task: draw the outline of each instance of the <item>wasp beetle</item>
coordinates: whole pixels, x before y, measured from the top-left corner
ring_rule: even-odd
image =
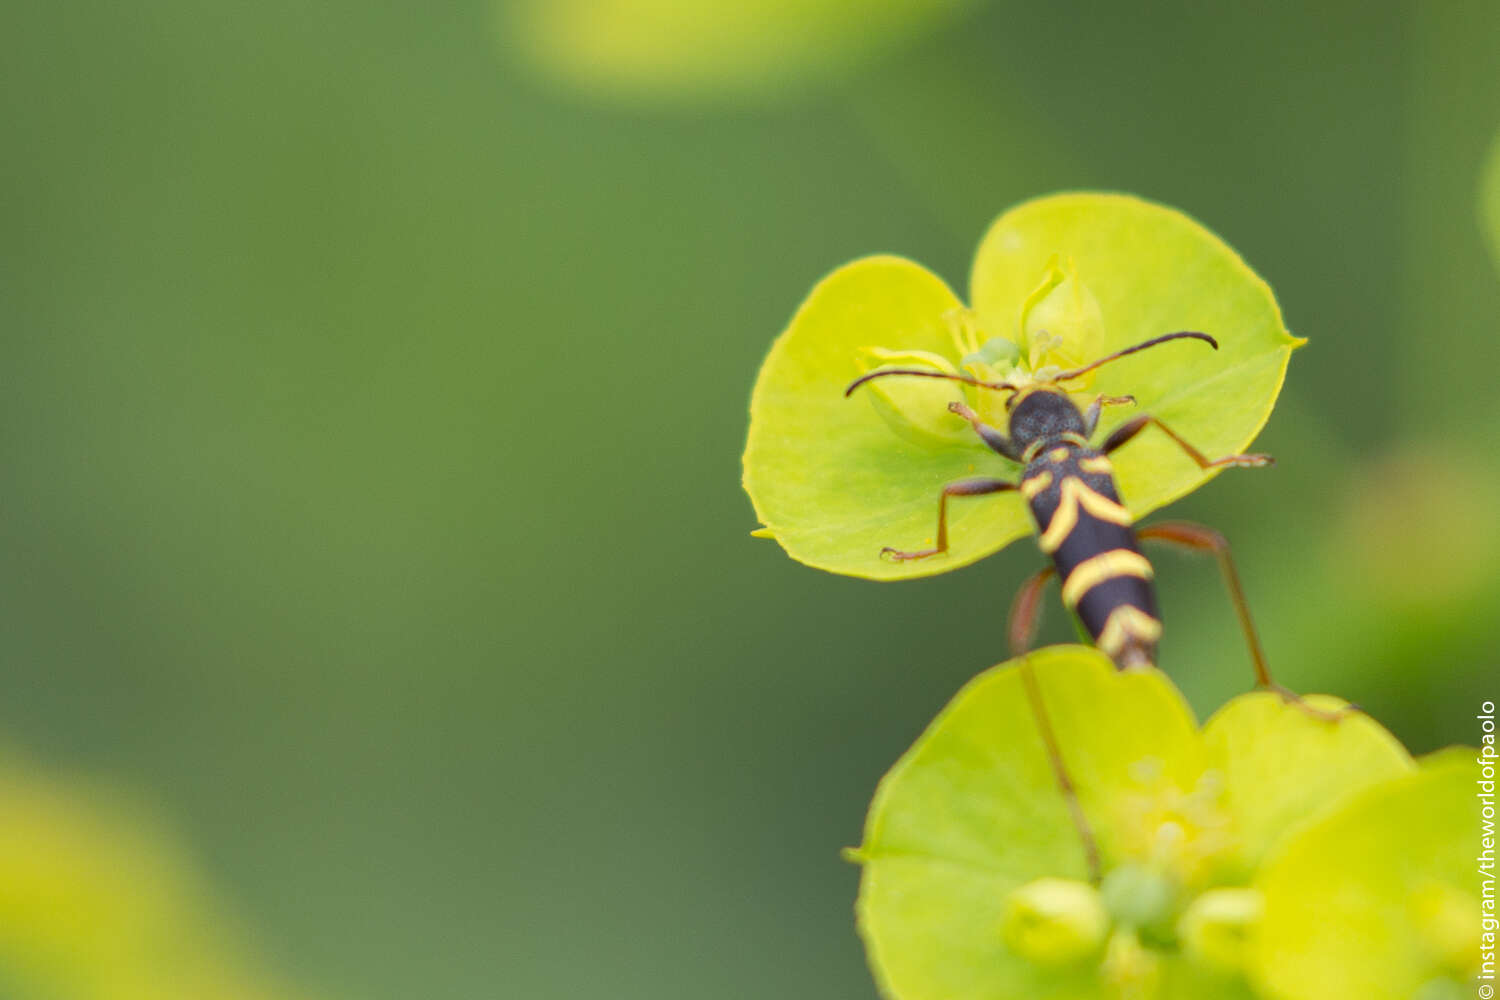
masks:
[[[971,408],[955,400],[948,410],[967,420],[989,448],[1024,467],[1019,481],[973,477],[948,484],[940,492],[936,544],[930,549],[907,551],[886,547],[881,554],[901,561],[934,557],[947,549],[947,504],[950,498],[1017,491],[1025,498],[1037,528],[1039,546],[1053,561],[1021,587],[1012,606],[1008,631],[1013,655],[1025,654],[1035,637],[1043,588],[1054,573],[1061,580],[1062,600],[1094,642],[1122,670],[1154,666],[1162,627],[1152,584],[1153,568],[1140,550],[1138,539],[1157,540],[1216,555],[1254,663],[1257,686],[1277,692],[1284,700],[1316,718],[1335,723],[1349,708],[1330,712],[1315,707],[1273,682],[1225,538],[1213,529],[1186,522],[1167,522],[1136,530],[1116,488],[1109,456],[1152,424],[1169,437],[1202,469],[1266,466],[1274,462],[1267,454],[1236,454],[1210,460],[1163,422],[1146,413],[1122,423],[1096,447],[1090,444],[1104,406],[1135,402],[1132,397],[1098,396],[1082,411],[1061,385],[1118,358],[1174,340],[1195,338],[1218,350],[1218,343],[1206,333],[1184,331],[1156,337],[1079,367],[1019,385],[924,369],[881,369],[860,377],[845,390],[846,397],[861,385],[878,377],[909,376],[947,379],[1006,393],[1007,428],[1004,432],[983,422]],[[1051,766],[1082,841],[1093,881],[1102,878],[1098,843],[1077,796],[1036,681],[1023,660],[1021,672]]]
[[[1013,652],[1018,655],[1031,646],[1038,623],[1041,591],[1054,572],[1061,579],[1062,599],[1095,643],[1122,670],[1154,665],[1162,628],[1152,584],[1153,569],[1140,550],[1138,538],[1154,539],[1217,555],[1249,647],[1259,686],[1296,698],[1273,683],[1225,540],[1216,530],[1185,522],[1170,522],[1136,530],[1117,493],[1109,456],[1151,424],[1171,438],[1202,469],[1273,464],[1270,455],[1238,454],[1210,460],[1160,420],[1146,413],[1119,425],[1098,447],[1090,446],[1103,406],[1134,403],[1133,397],[1097,396],[1086,410],[1079,408],[1061,385],[1113,360],[1174,340],[1195,338],[1218,350],[1217,341],[1205,333],[1185,331],[1158,336],[1079,367],[1020,385],[922,369],[882,369],[864,375],[846,388],[845,397],[875,378],[906,376],[948,379],[1006,393],[1007,431],[986,424],[965,403],[951,402],[950,411],[969,421],[980,438],[997,454],[1025,466],[1020,481],[974,477],[947,484],[940,494],[935,547],[909,552],[888,547],[880,554],[901,561],[934,557],[947,549],[947,505],[950,498],[1019,491],[1025,499],[1036,523],[1039,546],[1054,564],[1036,574],[1020,589],[1012,608],[1009,631]]]

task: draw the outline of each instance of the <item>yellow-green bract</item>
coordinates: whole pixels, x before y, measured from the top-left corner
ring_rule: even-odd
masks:
[[[1495,951],[1494,867],[1481,872],[1482,835],[1476,750],[1456,747],[1427,759],[1419,772],[1363,790],[1347,806],[1312,826],[1270,861],[1255,883],[1267,901],[1253,966],[1266,995],[1287,1000],[1434,1000],[1474,996],[1487,915],[1490,957]],[[1489,875],[1491,909],[1481,909],[1482,880]]]
[[[1045,752],[1017,660],[985,672],[963,689],[883,779],[869,811],[863,844],[852,854],[864,867],[856,913],[872,969],[884,995],[895,1000],[975,1000],[1141,998],[1353,997],[1354,991],[1303,988],[1338,981],[1342,964],[1361,963],[1398,979],[1361,995],[1410,997],[1411,984],[1441,976],[1471,953],[1449,927],[1457,906],[1477,930],[1479,909],[1464,896],[1453,858],[1479,834],[1446,757],[1422,771],[1390,733],[1361,713],[1330,724],[1267,692],[1235,698],[1199,729],[1179,691],[1157,670],[1119,673],[1101,653],[1088,647],[1061,645],[1027,656],[1065,762],[1099,847],[1103,884],[1093,888],[1082,843]],[[1312,704],[1334,710],[1339,700],[1315,695]],[[1473,799],[1472,751],[1464,792]]]
[[[801,562],[837,573],[879,579],[912,578],[964,566],[1033,531],[1019,495],[956,501],[951,510],[948,554],[905,564],[880,559],[881,547],[921,548],[933,539],[939,491],[946,482],[972,475],[1016,476],[1017,467],[986,449],[946,407],[946,400],[968,397],[979,408],[990,403],[947,382],[892,378],[882,384],[908,383],[885,397],[865,387],[847,400],[842,391],[856,377],[882,364],[924,364],[1027,376],[1076,361],[1085,331],[1094,357],[1167,332],[1197,329],[1218,339],[1218,352],[1199,342],[1171,343],[1100,368],[1089,391],[1134,396],[1138,404],[1105,410],[1104,429],[1142,411],[1158,416],[1210,457],[1243,451],[1266,422],[1282,384],[1291,351],[1300,342],[1286,331],[1271,289],[1222,240],[1180,212],[1132,196],[1074,192],[1039,198],[1002,214],[981,241],[971,276],[971,307],[966,307],[941,279],[910,260],[891,256],[866,257],[839,268],[816,285],[769,352],[754,389],[743,479],[765,531]],[[1114,462],[1123,499],[1136,518],[1184,495],[1210,478],[1165,437],[1148,430],[1119,451]],[[1036,316],[1067,317],[1071,308],[1078,329],[1036,331]]]
[[[1497,135],[1491,146],[1481,181],[1480,204],[1481,225],[1484,229],[1496,267],[1500,269],[1500,135]]]

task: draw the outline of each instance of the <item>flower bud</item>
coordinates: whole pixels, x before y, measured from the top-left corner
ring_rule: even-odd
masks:
[[[948,411],[949,402],[965,400],[960,383],[943,379],[896,375],[872,380],[857,390],[866,394],[877,411],[893,431],[910,442],[926,448],[945,447],[967,442],[973,438],[966,421]],[[941,355],[924,351],[898,351],[877,347],[861,348],[864,361],[874,370],[885,368],[905,368],[957,374],[957,370],[949,360]]]
[[[1050,366],[1064,369],[1081,366],[1103,354],[1105,335],[1103,313],[1096,298],[1078,276],[1076,266],[1071,259],[1060,262],[1055,256],[1049,263],[1043,279],[1022,307],[1021,324],[1022,343],[1026,346],[1030,368],[1035,372]],[[1086,388],[1093,378],[1091,373],[1071,385],[1074,390]]]
[[[1162,977],[1162,962],[1160,956],[1143,945],[1133,930],[1122,928],[1111,934],[1100,970],[1101,978],[1110,988],[1113,995],[1134,1000],[1146,1000],[1159,994]]]
[[[1409,900],[1412,921],[1429,956],[1443,971],[1459,975],[1471,974],[1478,962],[1481,943],[1481,922],[1475,915],[1481,912],[1478,898],[1445,883],[1430,880],[1418,887]]]
[[[1108,917],[1098,893],[1091,885],[1078,881],[1047,877],[1032,882],[1013,891],[1006,899],[1002,929],[1004,940],[1015,952],[1036,963],[1046,965],[1061,965],[1075,962],[1097,952],[1109,928]]]
[[[1259,891],[1245,888],[1221,888],[1204,892],[1190,904],[1178,924],[1178,935],[1186,953],[1197,962],[1224,971],[1238,971],[1244,968],[1248,952],[1249,939],[1261,917],[1263,902]]]

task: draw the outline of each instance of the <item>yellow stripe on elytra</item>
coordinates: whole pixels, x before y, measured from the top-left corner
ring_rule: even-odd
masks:
[[[1051,485],[1053,481],[1053,475],[1049,470],[1044,470],[1038,474],[1022,481],[1020,488],[1024,496],[1028,501],[1033,499]]]
[[[1149,561],[1141,554],[1127,549],[1115,549],[1094,556],[1082,562],[1074,568],[1063,583],[1061,594],[1064,605],[1073,609],[1088,590],[1109,580],[1125,576],[1151,579],[1153,574]]]
[[[1128,527],[1132,522],[1129,514],[1123,506],[1091,489],[1077,477],[1069,476],[1062,480],[1059,505],[1038,543],[1042,551],[1050,554],[1056,551],[1077,524],[1080,506],[1095,518]]]
[[[1079,460],[1078,467],[1085,472],[1108,475],[1112,474],[1112,465],[1109,459],[1103,455],[1096,455]]]
[[[1162,627],[1158,620],[1136,607],[1126,604],[1118,607],[1110,615],[1097,640],[1097,646],[1112,658],[1118,656],[1130,638],[1142,643],[1155,643],[1161,637]]]

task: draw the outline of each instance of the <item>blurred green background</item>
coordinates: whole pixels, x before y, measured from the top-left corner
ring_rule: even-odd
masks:
[[[1500,123],[1500,5],[979,3],[933,17],[869,17],[854,0],[812,4],[835,32],[806,32],[798,4],[760,3],[776,26],[759,70],[729,84],[584,80],[526,32],[541,2],[501,13],[485,3],[9,3],[0,14],[0,378],[0,721],[6,741],[33,757],[129,788],[184,838],[269,967],[320,995],[346,997],[729,998],[874,996],[851,922],[856,870],[840,862],[878,777],[965,679],[1003,657],[1003,616],[1016,584],[1041,561],[1030,545],[931,581],[882,586],[814,572],[760,540],[738,477],[749,390],[762,355],[817,277],[865,252],[901,252],[963,287],[973,248],[990,219],[1019,199],[1070,187],[1128,190],[1187,211],[1227,239],[1276,290],[1292,331],[1309,338],[1258,448],[1278,455],[1276,470],[1227,474],[1170,510],[1227,532],[1279,677],[1357,700],[1417,750],[1472,740],[1477,700],[1496,695],[1500,281],[1479,229],[1480,166]],[[1162,662],[1203,713],[1249,684],[1249,666],[1213,565],[1167,554],[1158,569],[1168,630]],[[1067,637],[1053,593],[1047,637]]]

